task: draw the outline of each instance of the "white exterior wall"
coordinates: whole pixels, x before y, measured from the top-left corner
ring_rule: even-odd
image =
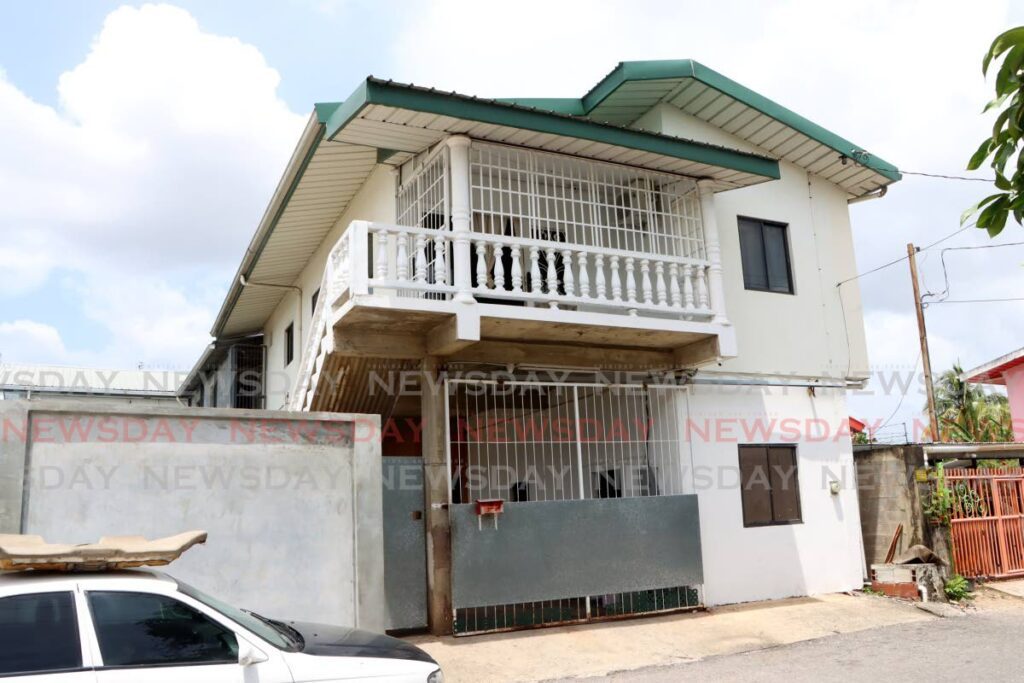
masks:
[[[328,254],[351,222],[355,220],[377,221],[391,223],[395,222],[395,175],[389,167],[378,166],[370,175],[293,284],[302,290],[301,306],[296,292],[289,292],[282,300],[268,320],[263,330],[267,351],[267,375],[268,379],[266,405],[267,409],[282,409],[286,406],[288,393],[293,389],[306,339],[300,337],[298,318],[301,314],[301,337],[308,335],[311,324],[311,296],[321,284]],[[285,354],[284,333],[287,326],[295,322],[295,357],[289,365],[284,365]]]
[[[847,415],[845,391],[821,387],[811,396],[806,388],[718,387],[699,385],[679,394],[676,410],[682,424],[711,422],[712,429],[732,432],[683,440],[683,467],[689,462],[700,504],[705,604],[712,605],[858,589],[863,580],[863,556],[850,439],[839,431]],[[716,373],[859,379],[868,376],[868,363],[858,283],[844,284],[842,305],[836,283],[856,274],[846,192],[786,162],[780,162],[781,178],[757,186],[717,193],[714,200],[720,240],[727,316],[736,329],[738,356],[701,372],[702,377]],[[320,283],[327,254],[352,219],[393,222],[395,180],[389,168],[376,169],[295,282],[304,291],[300,305],[295,294],[287,294],[266,324],[268,385],[267,408],[282,407],[293,384],[304,345],[296,322],[295,361],[283,368],[285,327],[296,319],[296,306],[300,306],[302,335],[310,332],[310,297]],[[803,523],[792,525],[744,528],[738,476],[738,446],[743,443],[796,443]],[[737,219],[740,215],[787,223],[795,295],[750,291],[744,289]],[[764,151],[664,104],[637,122],[637,127],[754,152]],[[844,487],[837,496],[828,491],[828,480],[838,478]],[[806,430],[814,425],[828,432],[824,439]],[[757,432],[757,426],[774,425],[767,433]],[[698,479],[713,472],[710,483]],[[785,431],[779,420],[790,420]]]
[[[844,285],[842,306],[836,283],[857,274],[846,193],[833,184],[812,176],[792,163],[780,162],[781,179],[754,186],[717,193],[714,200],[719,231],[727,316],[736,327],[738,355],[718,368],[724,372],[808,377],[867,378],[868,362],[859,288],[856,281]],[[794,295],[744,289],[737,217],[743,216],[787,223]],[[658,106],[637,122],[636,127],[761,154],[765,151],[668,105]]]
[[[805,387],[747,387],[698,385],[679,395],[679,420],[689,428],[683,446],[683,467],[692,471],[692,484],[699,497],[705,604],[714,605],[845,591],[862,587],[864,572],[861,531],[851,441],[841,428],[847,415],[844,390],[818,388],[812,397]],[[744,443],[775,443],[796,446],[802,523],[744,528],[739,473],[738,446]],[[837,496],[829,491],[829,481],[839,481],[843,487]]]

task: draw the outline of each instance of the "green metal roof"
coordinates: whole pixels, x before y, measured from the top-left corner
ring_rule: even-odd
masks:
[[[461,132],[475,126],[480,137],[487,139],[501,138],[518,131],[530,131],[553,138],[602,144],[623,150],[635,150],[701,165],[702,170],[693,172],[699,176],[715,177],[725,171],[731,177],[738,173],[764,180],[780,178],[777,161],[765,156],[715,145],[588,119],[572,114],[571,107],[564,111],[541,108],[541,105],[558,108],[560,100],[536,100],[530,105],[478,98],[377,79],[370,76],[343,103],[317,105],[317,114],[325,123],[325,139],[383,146],[386,138],[410,136],[404,149],[401,143],[387,147],[396,151],[418,152],[431,140],[429,130],[440,136]],[[347,138],[338,134],[361,119],[366,122]],[[418,124],[411,122],[409,112],[435,116]],[[482,126],[499,127],[504,133],[484,132]],[[392,112],[402,113],[389,119]]]
[[[896,166],[864,150],[857,145],[694,60],[623,61],[579,99],[544,99],[514,98],[501,101],[529,106],[548,107],[553,111],[622,126],[632,125],[653,107],[661,103],[667,103],[752,143],[772,154],[806,167],[857,194],[900,180],[901,176]]]

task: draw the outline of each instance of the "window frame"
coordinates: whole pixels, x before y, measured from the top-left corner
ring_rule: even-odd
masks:
[[[741,267],[744,289],[750,291],[789,295],[796,295],[795,284],[792,266],[792,258],[788,223],[742,215],[737,215],[737,234],[739,243]],[[741,224],[744,220],[759,224],[759,233],[761,245],[761,252],[764,259],[765,278],[768,282],[768,259],[765,241],[765,226],[777,227],[782,229],[783,235],[786,274],[788,285],[788,290],[772,289],[768,283],[765,287],[750,286],[747,282],[747,275],[743,268],[743,242],[741,236]]]
[[[124,664],[107,664],[104,660],[99,630],[89,597],[89,593],[111,593],[137,595],[167,599],[177,602],[202,615],[207,619],[233,635],[239,648],[243,642],[252,642],[250,634],[246,631],[241,631],[237,625],[218,614],[211,614],[211,610],[203,608],[198,601],[176,592],[151,591],[133,587],[114,587],[100,585],[83,587],[80,592],[81,604],[90,630],[94,670],[164,669],[178,667],[217,666],[238,666],[237,659],[229,661],[166,662],[158,663]]]
[[[744,528],[758,528],[804,524],[802,501],[800,493],[800,482],[799,451],[796,444],[788,443],[743,443],[738,445],[737,452],[737,462],[739,469],[739,477],[741,505],[741,518]],[[743,479],[742,468],[742,452],[743,448],[765,448],[767,458],[769,449],[775,448],[788,450],[792,453],[794,472],[791,479],[795,483],[796,495],[797,519],[775,520],[774,497],[770,482],[768,491],[772,514],[772,521],[747,523],[747,509],[748,503],[746,495],[747,488]],[[771,467],[770,462],[766,462],[767,467]]]
[[[11,592],[0,595],[0,600],[11,598],[29,597],[53,594],[65,594],[70,596],[74,619],[72,620],[78,647],[79,663],[76,667],[27,671],[22,672],[0,673],[0,680],[17,677],[50,676],[90,671],[94,669],[92,654],[87,642],[84,620],[88,619],[88,615],[83,611],[80,603],[78,591],[72,586],[39,587],[39,589],[20,592]]]
[[[288,367],[294,359],[294,322],[290,322],[284,331],[284,367]]]

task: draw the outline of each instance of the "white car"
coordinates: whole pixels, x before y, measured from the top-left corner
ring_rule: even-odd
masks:
[[[161,573],[143,569],[89,573],[16,572],[0,574],[0,681],[83,683],[202,683],[225,682],[294,683],[338,681],[373,681],[377,683],[443,683],[439,665],[421,649],[398,639],[349,628],[273,620],[227,605]]]

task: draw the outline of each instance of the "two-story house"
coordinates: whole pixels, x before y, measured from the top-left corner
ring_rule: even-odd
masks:
[[[580,98],[488,100],[368,77],[344,102],[317,104],[213,325],[214,342],[182,389],[198,403],[246,404],[231,373],[238,358],[259,359],[266,408],[379,414],[385,462],[420,462],[424,476],[412,482],[414,510],[383,530],[392,624],[466,633],[860,588],[864,569],[845,392],[869,376],[857,282],[836,286],[855,274],[848,204],[881,196],[900,176],[893,165],[695,61],[623,62]]]

